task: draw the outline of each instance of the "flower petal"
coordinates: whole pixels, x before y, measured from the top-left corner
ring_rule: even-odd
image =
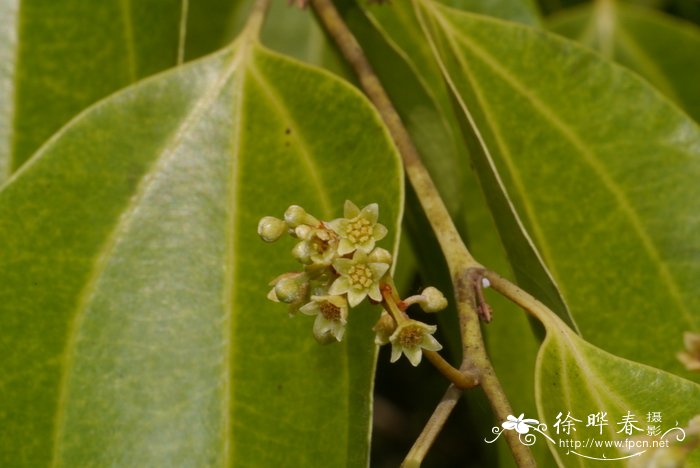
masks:
[[[299,308],[299,311],[307,315],[315,315],[319,314],[320,311],[319,306],[317,302],[312,301]]]
[[[344,217],[349,219],[357,217],[360,213],[360,209],[352,202],[350,200],[346,200],[344,206]]]
[[[327,227],[336,232],[336,234],[339,234],[345,230],[345,226],[347,225],[347,220],[343,218],[338,218],[331,221],[328,221],[324,223]]]
[[[402,351],[401,347],[398,345],[392,342],[392,352],[390,362],[395,362],[401,357]]]
[[[380,302],[383,300],[380,289],[378,283],[373,283],[367,291],[367,293],[371,299],[375,301]]]
[[[414,347],[404,348],[403,352],[406,356],[414,367],[418,366],[421,362],[422,354],[420,347],[416,346],[412,346]]]
[[[373,203],[364,207],[359,215],[363,218],[368,220],[372,224],[376,224],[378,217],[378,208],[379,208],[377,203]]]
[[[318,314],[315,319],[313,329],[314,335],[319,336],[325,334],[331,330],[331,322],[326,319],[322,314]]]
[[[379,279],[386,273],[389,268],[389,265],[385,263],[369,263],[368,265],[370,269],[371,269],[375,279]]]
[[[339,243],[337,249],[338,256],[339,255],[345,255],[352,252],[356,249],[355,245],[347,239],[346,238],[342,238]]]
[[[365,242],[357,245],[356,247],[358,251],[362,251],[364,253],[369,254],[373,249],[375,245],[375,240],[374,238],[370,238]]]
[[[333,261],[333,266],[338,273],[342,275],[347,274],[349,270],[355,263],[354,258],[353,260],[344,258],[339,258]]]
[[[347,294],[348,300],[350,307],[354,307],[358,305],[367,295],[367,290],[358,290],[353,288],[347,289]]]
[[[349,282],[347,277],[341,276],[334,281],[329,289],[328,293],[331,295],[338,295],[343,294],[348,292],[349,288]]]
[[[384,225],[380,224],[376,224],[373,229],[373,238],[377,241],[381,240],[382,239],[387,235],[388,231],[388,230]]]
[[[517,424],[515,421],[508,420],[510,421],[506,421],[502,423],[502,427],[507,430],[514,430]],[[511,416],[508,416],[508,419],[510,419]]]
[[[331,329],[331,333],[336,337],[337,341],[341,342],[344,335],[345,329],[345,325],[341,323],[336,321]]]
[[[432,335],[426,334],[423,339],[421,343],[421,347],[427,350],[432,351],[438,351],[442,349],[442,346]]]

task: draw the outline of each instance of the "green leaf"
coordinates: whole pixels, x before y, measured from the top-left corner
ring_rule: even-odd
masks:
[[[548,444],[560,466],[573,467],[587,467],[596,462],[584,457],[603,458],[629,457],[633,454],[653,450],[642,448],[627,451],[615,448],[595,447],[593,440],[600,442],[623,441],[632,437],[647,436],[648,425],[658,425],[662,433],[677,425],[682,428],[693,417],[700,414],[700,386],[677,376],[614,356],[587,343],[562,324],[550,326],[537,360],[536,395],[539,415],[549,428],[548,433],[558,445]],[[574,422],[575,431],[568,435],[563,432],[556,433],[556,417],[561,412],[561,421],[569,414],[581,422]],[[607,425],[587,427],[588,415],[605,412]],[[630,427],[630,436],[624,429],[623,419],[630,412],[637,430]],[[579,448],[560,446],[560,441],[579,440],[583,446],[587,441],[589,446]],[[700,453],[696,450],[687,461],[687,466],[700,466]],[[625,461],[606,460],[605,466],[631,466]],[[660,412],[661,423],[648,422],[650,412]],[[676,442],[678,431],[674,430],[661,440]],[[660,440],[658,434],[649,440]],[[661,453],[673,449],[660,448]],[[543,444],[546,440],[539,440],[537,444]]]
[[[563,11],[552,19],[548,26],[555,32],[577,40],[600,51],[605,57],[616,61],[641,74],[667,96],[686,110],[696,121],[700,121],[700,64],[697,58],[697,52],[700,48],[700,28],[690,23],[679,20],[654,10],[634,6],[612,0],[600,0],[594,3],[567,11]]]
[[[418,26],[410,5],[398,2],[384,5],[368,5],[350,0],[340,1],[339,8],[346,22],[360,42],[424,159],[428,169],[438,183],[438,189],[450,212],[455,214],[460,211],[462,204],[461,188],[464,184],[465,160],[465,146],[459,135],[459,129],[451,114],[449,97],[435,61],[430,54],[428,45],[416,31]],[[398,38],[386,32],[387,21],[391,32],[413,30],[413,33],[402,33]],[[418,237],[423,233],[411,234],[416,245],[422,242]]]
[[[472,137],[476,164],[507,248],[518,248],[517,239],[509,235],[508,214],[495,200],[503,195],[491,185],[497,167],[556,279],[584,338],[588,341],[615,354],[674,372],[685,372],[673,356],[681,344],[682,332],[698,328],[700,268],[695,238],[699,225],[700,132],[697,125],[633,73],[605,61],[581,46],[531,28],[460,12],[425,0],[418,3]],[[651,337],[659,346],[639,345]],[[528,269],[527,262],[514,266]]]
[[[474,13],[490,16],[534,26],[538,26],[540,22],[540,16],[535,0],[491,0],[487,1],[479,0],[439,0],[443,5],[464,11]]]
[[[262,215],[279,215],[293,202],[326,219],[341,215],[344,200],[379,203],[381,220],[393,234],[382,246],[396,247],[402,202],[402,173],[395,149],[374,110],[358,91],[333,76],[266,51],[246,35],[224,51],[145,81],[96,105],[58,133],[0,192],[0,350],[0,391],[0,466],[204,466],[254,463],[261,466],[357,466],[367,464],[371,397],[375,352],[371,327],[379,311],[369,305],[352,311],[344,343],[320,348],[312,338],[312,319],[302,315],[289,320],[285,306],[266,300],[269,280],[286,271],[301,269],[289,254],[293,243],[264,244],[255,232]]]
[[[176,64],[181,36],[180,26],[183,0],[140,1],[107,0],[92,2],[77,0],[54,1],[4,0],[0,2],[0,103],[0,184],[19,167],[56,131],[80,111],[97,100],[144,77]]]
[[[465,211],[470,209],[476,201],[465,195],[464,187],[473,183],[473,176],[464,170],[469,167],[468,152],[453,110],[450,94],[429,45],[420,31],[420,25],[410,5],[402,3],[389,6],[366,6],[364,13],[371,22],[369,27],[359,13],[351,9],[345,12],[345,17],[363,44],[382,81],[387,84],[391,99],[396,105],[441,193],[452,213],[456,215],[458,226],[464,216],[456,213],[463,207]],[[533,291],[569,323],[573,324],[566,307],[550,275],[512,208],[511,202],[505,193],[499,197],[491,196],[490,202],[497,203],[501,216],[501,236],[509,237],[504,242],[508,249],[509,258],[519,283],[528,290]],[[495,178],[491,181],[481,181],[500,191],[501,183]],[[385,42],[392,47],[387,51],[376,45]],[[507,10],[493,9],[494,14],[507,14]],[[504,213],[511,210],[511,215],[508,219]],[[393,49],[396,59],[391,61]]]
[[[185,45],[185,59],[189,61],[206,55],[222,48],[229,44],[243,28],[253,0],[237,0],[233,1],[217,0],[202,0],[188,1],[187,12],[187,27]]]

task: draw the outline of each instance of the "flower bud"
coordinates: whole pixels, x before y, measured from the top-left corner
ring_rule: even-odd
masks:
[[[441,291],[434,287],[427,287],[421,292],[422,299],[418,301],[422,309],[426,312],[432,313],[440,311],[446,308],[449,303]]]
[[[283,220],[270,216],[264,216],[259,222],[257,231],[262,240],[266,242],[273,242],[279,239],[287,230],[287,225]]]
[[[309,288],[309,283],[307,275],[304,273],[288,273],[283,275],[282,275],[273,281],[274,288],[268,296],[269,297],[274,294],[274,297],[277,301],[291,304],[292,303],[303,301],[308,294]]]
[[[292,205],[285,211],[284,218],[289,227],[295,228],[300,225],[306,224],[307,225],[316,226],[320,223],[316,218],[309,214],[301,207],[297,205]]]
[[[385,311],[383,311],[378,321],[373,328],[376,334],[375,337],[375,344],[380,346],[389,343],[389,339],[396,329],[397,326],[392,316]]]
[[[295,227],[294,230],[294,236],[298,238],[303,240],[307,240],[312,232],[313,228],[311,226],[304,224]]]
[[[393,260],[391,253],[385,249],[377,247],[369,254],[368,258],[370,262],[377,263],[383,263],[391,265]]]
[[[303,264],[311,264],[312,262],[311,258],[310,258],[313,253],[311,247],[307,241],[302,241],[297,243],[292,250],[292,254],[297,260]]]

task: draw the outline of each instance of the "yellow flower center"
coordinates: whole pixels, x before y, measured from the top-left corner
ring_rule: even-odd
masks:
[[[360,218],[355,220],[348,223],[347,230],[347,237],[352,243],[356,244],[360,244],[366,242],[371,238],[373,230],[370,222],[364,218]]]
[[[354,287],[364,288],[368,288],[374,283],[372,271],[366,264],[352,265],[348,271],[348,277],[350,284]]]
[[[324,318],[328,320],[335,321],[339,321],[341,317],[341,310],[339,307],[328,301],[324,301],[319,304],[319,309]]]
[[[418,345],[422,342],[424,335],[425,331],[421,327],[413,325],[413,326],[410,325],[400,330],[398,338],[399,344],[403,347],[414,347]]]

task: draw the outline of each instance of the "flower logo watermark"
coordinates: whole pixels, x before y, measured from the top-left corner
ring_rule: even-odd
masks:
[[[492,443],[496,441],[504,431],[514,430],[520,435],[518,435],[520,442],[524,445],[531,446],[536,442],[537,436],[529,431],[532,429],[545,437],[553,443],[555,441],[543,432],[547,430],[546,424],[540,423],[538,419],[524,418],[524,413],[522,413],[517,417],[508,414],[506,421],[502,423],[501,427],[497,426],[492,428],[492,433],[496,435],[492,440],[483,439],[488,443]]]
[[[492,439],[484,438],[485,443],[493,443],[506,431],[515,431],[522,445],[531,446],[535,444],[539,434],[551,442],[553,447],[566,449],[565,454],[598,461],[610,461],[637,458],[642,467],[649,460],[683,461],[689,452],[700,445],[700,416],[691,419],[686,428],[679,427],[678,423],[665,431],[661,430],[662,417],[660,412],[648,412],[646,431],[634,424],[640,423],[632,412],[628,411],[616,425],[622,427],[617,430],[609,429],[607,433],[613,437],[608,439],[601,438],[604,428],[610,425],[606,417],[608,412],[599,412],[588,415],[587,422],[580,432],[576,432],[576,422],[583,426],[584,420],[575,418],[569,411],[564,417],[562,411],[558,414],[551,433],[557,440],[546,433],[548,429],[547,425],[536,419],[526,418],[524,412],[518,416],[508,415],[505,421],[499,426],[493,426],[492,433],[496,435]],[[611,450],[616,451],[621,456],[611,456],[605,452]],[[595,432],[595,436],[588,437],[587,430]],[[624,439],[613,436],[620,433]],[[690,440],[685,439],[690,435]]]

